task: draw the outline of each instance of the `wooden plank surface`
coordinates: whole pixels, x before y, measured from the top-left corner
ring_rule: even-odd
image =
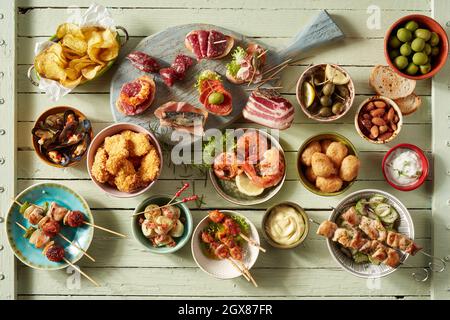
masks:
[[[18,134],[16,146],[18,151],[17,190],[21,190],[37,182],[52,181],[63,183],[81,193],[88,202],[98,223],[127,234],[128,239],[119,239],[97,231],[90,251],[97,259],[95,265],[84,259],[78,265],[103,284],[102,288],[95,288],[83,280],[79,289],[69,285],[71,275],[64,272],[42,272],[18,265],[18,298],[23,299],[53,299],[201,298],[235,299],[258,298],[282,299],[287,298],[300,299],[320,297],[335,298],[428,299],[430,295],[430,283],[415,283],[410,274],[428,263],[424,256],[413,257],[408,261],[411,267],[402,267],[392,275],[375,284],[354,277],[339,268],[328,252],[325,241],[314,234],[314,227],[305,244],[294,250],[276,250],[264,243],[270,250],[258,259],[254,273],[261,287],[256,290],[243,280],[219,281],[208,276],[195,266],[188,245],[176,254],[160,256],[148,253],[132,238],[129,215],[140,201],[152,194],[173,194],[183,181],[190,181],[198,194],[205,196],[205,203],[200,209],[191,205],[195,223],[205,215],[208,208],[225,208],[241,210],[260,229],[262,216],[269,205],[282,200],[290,200],[301,204],[314,219],[321,220],[327,217],[331,206],[335,205],[346,195],[330,198],[318,197],[305,189],[298,180],[295,167],[298,148],[303,141],[314,134],[326,131],[336,131],[348,137],[355,145],[363,162],[361,173],[349,192],[365,188],[379,188],[398,196],[409,208],[414,221],[418,242],[428,249],[433,247],[432,230],[432,205],[433,175],[421,189],[405,193],[396,191],[385,182],[380,169],[383,155],[392,146],[401,142],[412,142],[425,150],[431,160],[432,105],[436,108],[434,92],[431,88],[431,81],[418,81],[416,92],[423,97],[423,107],[413,115],[404,118],[405,125],[398,139],[386,146],[377,146],[367,143],[357,135],[353,122],[355,110],[362,101],[374,94],[367,81],[373,65],[385,64],[383,53],[383,39],[386,28],[398,18],[411,12],[431,15],[430,1],[352,0],[333,1],[329,0],[284,1],[262,0],[238,1],[201,0],[197,1],[175,0],[129,0],[99,0],[95,2],[109,6],[115,20],[128,29],[132,38],[123,51],[122,56],[146,36],[175,25],[187,23],[211,23],[240,32],[275,47],[283,47],[321,9],[327,9],[347,36],[345,40],[328,47],[316,50],[296,65],[287,68],[282,77],[283,95],[297,107],[294,124],[290,129],[281,133],[281,143],[285,151],[288,164],[286,183],[276,197],[269,202],[249,208],[238,208],[222,199],[213,190],[209,180],[205,185],[204,175],[190,168],[165,166],[160,182],[146,195],[131,199],[112,198],[101,191],[89,179],[84,162],[73,168],[57,169],[43,164],[34,154],[31,144],[30,130],[39,114],[53,105],[71,105],[83,112],[92,120],[95,133],[114,122],[109,107],[109,86],[113,70],[93,83],[78,88],[57,103],[52,103],[25,79],[26,68],[33,62],[33,45],[51,35],[57,26],[69,14],[67,8],[74,1],[18,0],[17,77],[18,106],[16,127]],[[322,125],[310,120],[299,110],[295,95],[297,78],[310,63],[339,62],[350,74],[355,84],[357,94],[352,110],[337,123]],[[381,28],[367,29],[366,22],[369,16],[367,9],[372,4],[381,9]],[[79,0],[75,3],[84,9],[91,4],[91,0]],[[250,126],[243,119],[236,126]]]
[[[15,1],[1,1],[0,6],[0,120],[0,211],[0,300],[7,299],[14,299],[16,296],[16,278],[15,261],[14,256],[8,247],[4,224],[5,213],[8,211],[10,197],[15,196],[16,170],[16,133],[15,129],[16,113],[16,49],[15,45],[16,39],[16,10]]]

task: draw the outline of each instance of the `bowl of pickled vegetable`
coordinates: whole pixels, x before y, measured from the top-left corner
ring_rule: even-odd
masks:
[[[387,62],[397,73],[404,77],[415,80],[427,79],[433,77],[445,64],[448,54],[448,41],[447,34],[438,22],[431,18],[423,15],[414,14],[403,17],[395,22],[389,29],[386,34],[384,44],[384,51]]]

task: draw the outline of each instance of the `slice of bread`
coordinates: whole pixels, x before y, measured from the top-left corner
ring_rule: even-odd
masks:
[[[417,96],[414,92],[406,97],[393,100],[396,102],[400,109],[403,115],[408,115],[414,113],[420,106],[422,102],[421,96]]]
[[[413,93],[416,85],[416,81],[402,77],[393,70],[388,66],[384,66],[378,65],[373,68],[369,79],[369,83],[378,95],[384,96],[394,100],[397,99],[406,97]]]

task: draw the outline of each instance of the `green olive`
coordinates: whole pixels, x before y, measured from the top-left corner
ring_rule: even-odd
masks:
[[[413,32],[417,29],[418,29],[419,26],[417,22],[412,20],[410,21],[409,21],[405,24],[405,28],[412,32]]]
[[[410,75],[414,75],[418,72],[419,68],[418,66],[413,63],[410,63],[407,67],[405,71],[406,71],[406,73]]]
[[[320,108],[320,109],[318,113],[319,116],[324,117],[330,117],[332,114],[332,112],[330,108],[328,107],[324,107]]]
[[[431,36],[431,32],[427,29],[420,28],[416,30],[415,31],[414,33],[417,38],[420,38],[426,41],[430,40]]]
[[[425,74],[431,71],[431,65],[432,64],[428,63],[424,65],[421,65],[420,68],[420,72],[423,74]]]
[[[399,48],[402,44],[402,42],[396,37],[398,36],[392,35],[389,40],[389,46],[394,49],[395,49]]]
[[[419,52],[423,50],[425,46],[425,41],[423,39],[419,38],[415,38],[412,42],[411,45],[411,49],[415,51],[415,52]]]
[[[400,49],[392,49],[391,51],[390,49],[389,56],[391,59],[392,60],[394,59],[401,54],[399,50]]]
[[[327,96],[331,96],[334,92],[335,88],[335,85],[332,83],[328,83],[323,86],[322,91],[323,95]]]
[[[208,102],[211,104],[218,105],[222,104],[224,100],[224,96],[223,93],[219,92],[212,92],[208,97]]]
[[[439,55],[440,50],[439,49],[438,47],[432,47],[431,52],[431,56],[435,56]]]
[[[408,64],[408,59],[406,57],[402,56],[399,56],[395,58],[394,63],[397,68],[401,70],[402,69],[406,68]]]
[[[341,102],[337,102],[333,104],[332,109],[332,113],[336,115],[341,114],[343,112],[344,108],[344,104]]]
[[[399,28],[397,32],[397,38],[402,42],[406,42],[411,41],[412,37],[412,32],[405,28]]]
[[[425,53],[421,52],[417,52],[413,55],[412,59],[413,63],[417,65],[423,65],[427,63],[428,63],[428,57]]]
[[[325,95],[320,98],[320,103],[323,107],[327,107],[331,106],[332,102],[332,100],[329,96],[325,96]]]
[[[405,56],[409,56],[412,52],[412,51],[410,43],[405,43],[400,47],[400,51],[401,55]]]
[[[432,46],[431,48],[430,44],[426,43],[424,48],[423,51],[426,55],[430,55],[432,50]]]
[[[438,45],[440,40],[438,34],[435,32],[431,32],[431,36],[430,41],[429,40],[431,46],[436,46]]]
[[[340,97],[341,96],[342,98],[346,98],[350,96],[350,94],[349,90],[346,85],[338,85],[337,87],[336,85],[336,90]]]

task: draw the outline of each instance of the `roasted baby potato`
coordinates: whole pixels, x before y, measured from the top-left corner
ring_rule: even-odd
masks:
[[[343,183],[342,179],[336,175],[332,175],[332,176],[326,178],[318,176],[316,182],[316,186],[323,192],[330,192],[328,193],[335,192],[341,190]]]
[[[339,142],[332,142],[327,149],[326,154],[338,169],[341,165],[342,161],[348,154],[348,149],[343,143]]]
[[[356,156],[352,155],[349,155],[343,159],[339,172],[339,177],[343,180],[349,182],[354,180],[357,176],[359,171],[360,165],[360,161]]]
[[[307,166],[311,166],[311,158],[313,154],[317,152],[321,152],[321,146],[319,142],[317,141],[313,141],[305,148],[301,156],[301,160],[302,164]]]
[[[316,152],[312,155],[311,159],[311,163],[312,169],[315,175],[319,177],[328,177],[337,173],[333,163],[330,158],[326,155],[320,152]]]

